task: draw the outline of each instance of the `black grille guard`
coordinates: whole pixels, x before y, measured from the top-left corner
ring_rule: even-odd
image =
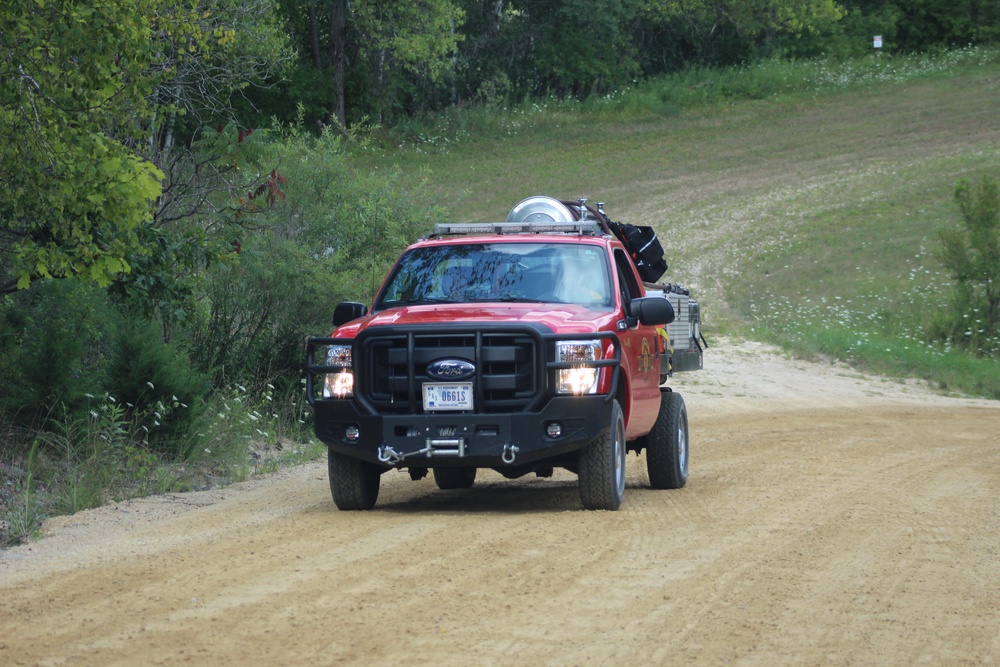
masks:
[[[437,324],[430,326],[381,326],[364,330],[355,338],[336,338],[310,337],[306,344],[306,394],[310,406],[319,400],[329,400],[317,396],[317,384],[322,385],[322,375],[343,370],[339,367],[317,363],[315,357],[317,351],[331,345],[351,346],[355,381],[364,376],[356,366],[359,356],[359,350],[368,338],[406,337],[408,354],[408,397],[411,413],[417,413],[420,402],[420,388],[417,384],[413,355],[416,336],[439,332],[443,335],[476,335],[475,362],[479,368],[483,346],[483,333],[525,335],[533,339],[537,349],[535,370],[539,377],[548,378],[550,372],[562,369],[585,367],[613,368],[609,392],[605,396],[605,402],[610,402],[617,393],[620,380],[621,350],[620,338],[613,332],[591,332],[576,334],[553,333],[537,325],[490,323],[488,327],[459,324]],[[559,341],[596,340],[611,341],[612,358],[585,362],[560,362],[548,359],[549,344]],[[519,412],[533,412],[548,398],[556,394],[547,391],[547,382],[538,382],[534,394]],[[369,414],[376,415],[380,412],[365,394],[364,387],[355,386],[353,400]],[[477,393],[481,391],[480,383],[476,383]],[[483,405],[480,395],[476,405]]]

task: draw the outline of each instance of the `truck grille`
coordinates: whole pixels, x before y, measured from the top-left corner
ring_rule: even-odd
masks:
[[[476,369],[473,377],[467,380],[473,383],[475,411],[483,413],[512,412],[531,409],[541,398],[545,384],[544,344],[540,334],[531,330],[496,330],[495,324],[489,331],[463,329],[443,331],[439,326],[432,331],[371,329],[358,338],[356,368],[364,369],[364,375],[356,379],[355,390],[363,401],[380,414],[416,414],[422,412],[422,385],[426,382],[441,382],[427,375],[427,365],[442,359],[456,359],[471,362]]]

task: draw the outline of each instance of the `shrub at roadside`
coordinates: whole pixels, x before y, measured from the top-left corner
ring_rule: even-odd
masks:
[[[928,333],[933,338],[949,341],[957,347],[969,350],[981,357],[997,357],[1000,353],[1000,187],[996,178],[984,177],[977,187],[963,179],[956,184],[955,197],[964,225],[944,230],[938,233],[941,244],[939,258],[956,282],[953,299],[950,308],[939,313],[928,327]]]
[[[0,423],[12,423],[30,426],[43,426],[52,419],[57,409],[76,417],[84,413],[87,393],[100,393],[102,389],[103,357],[109,342],[111,310],[99,290],[72,279],[45,281],[4,301],[0,306],[0,373],[4,380],[0,387]]]

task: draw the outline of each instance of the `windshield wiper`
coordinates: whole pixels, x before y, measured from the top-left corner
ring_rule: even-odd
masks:
[[[511,296],[498,296],[482,297],[463,299],[461,303],[543,303],[547,304],[552,303],[560,303],[562,302],[552,300],[510,295]]]
[[[431,304],[449,304],[458,303],[462,302],[451,299],[437,298],[422,298],[424,299],[419,299],[392,301],[383,301],[381,304],[383,308]]]
[[[502,296],[496,299],[497,301],[519,303],[551,303],[551,301],[535,298],[516,296]]]

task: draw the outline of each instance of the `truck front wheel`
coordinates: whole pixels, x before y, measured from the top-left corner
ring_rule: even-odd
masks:
[[[651,487],[655,489],[678,489],[684,486],[688,478],[689,451],[688,418],[684,401],[679,393],[669,391],[662,394],[659,414],[652,430],[645,440],[647,469]]]
[[[373,464],[328,450],[328,469],[330,486],[333,499],[339,510],[368,510],[374,507],[378,496],[380,483],[380,470]]]
[[[616,399],[612,407],[610,428],[592,440],[585,449],[581,450],[579,462],[579,487],[581,500],[586,509],[617,510],[622,502],[625,486],[626,450],[624,419],[622,409]]]

